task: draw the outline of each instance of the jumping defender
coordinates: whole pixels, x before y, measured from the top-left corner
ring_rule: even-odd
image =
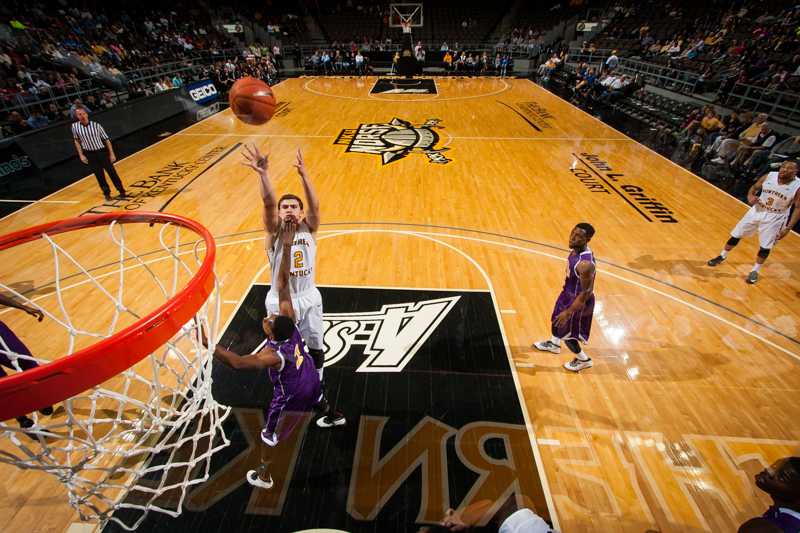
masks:
[[[752,206],[731,232],[731,236],[718,256],[708,260],[707,265],[714,267],[725,261],[729,252],[737,245],[742,237],[747,237],[758,231],[760,248],[757,254],[756,262],[746,279],[747,283],[753,284],[758,281],[760,268],[766,260],[777,241],[786,236],[800,219],[800,181],[797,177],[798,165],[796,161],[790,160],[783,163],[778,170],[764,175],[748,189],[748,203]],[[789,213],[793,204],[794,210],[790,220]],[[756,194],[759,188],[761,192],[757,198]]]
[[[316,233],[320,223],[320,204],[305,167],[301,150],[297,150],[295,167],[301,179],[308,204],[308,213],[304,212],[303,201],[296,195],[286,194],[277,200],[274,189],[268,174],[268,156],[261,153],[254,144],[250,147],[245,146],[244,156],[247,161],[242,163],[256,171],[260,178],[260,190],[263,206],[263,221],[267,237],[266,247],[272,273],[272,282],[265,303],[268,314],[277,314],[279,299],[277,288],[277,278],[282,262],[281,246],[286,242],[284,226],[290,220],[297,222],[297,230],[291,245],[289,280],[294,308],[297,318],[297,327],[306,343],[323,386],[323,402],[326,406],[325,415],[317,420],[317,425],[321,427],[341,426],[346,423],[345,417],[326,402],[323,373],[324,359],[323,340],[324,332],[322,298],[315,284]]]
[[[267,338],[263,348],[256,353],[242,356],[218,345],[215,349],[214,356],[235,369],[267,370],[273,385],[273,395],[270,405],[265,411],[265,426],[259,435],[266,447],[262,448],[262,463],[258,470],[249,470],[246,479],[251,485],[269,490],[273,484],[269,469],[271,450],[287,439],[303,416],[317,407],[322,393],[319,376],[309,360],[309,354],[296,324],[296,317],[290,290],[290,261],[297,224],[289,219],[283,226],[283,232],[287,238],[282,247],[282,260],[276,283],[279,298],[278,313],[270,313],[261,323]]]
[[[541,351],[547,351],[556,354],[560,353],[560,343],[562,339],[575,357],[563,366],[568,370],[576,372],[593,366],[592,359],[581,349],[580,342],[587,343],[589,338],[595,300],[593,290],[595,275],[595,259],[588,245],[595,232],[594,228],[588,223],[579,223],[573,229],[569,238],[569,246],[572,250],[568,257],[567,275],[561,292],[557,300],[551,316],[551,339],[534,343],[533,347]]]

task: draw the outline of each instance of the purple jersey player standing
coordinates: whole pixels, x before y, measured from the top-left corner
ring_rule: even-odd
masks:
[[[576,372],[593,366],[592,360],[581,348],[580,343],[586,343],[589,337],[595,299],[593,292],[595,273],[595,258],[587,245],[596,231],[589,223],[579,223],[573,229],[569,238],[569,246],[572,250],[568,257],[567,273],[563,288],[556,302],[551,318],[551,339],[534,343],[533,347],[541,351],[548,351],[556,354],[560,353],[560,343],[562,339],[575,357],[563,366],[568,370]]]
[[[283,256],[278,277],[279,315],[272,314],[263,319],[262,325],[267,338],[262,348],[255,353],[243,356],[219,346],[215,348],[214,356],[236,369],[267,369],[273,385],[273,397],[265,412],[265,426],[261,432],[261,440],[266,446],[263,450],[261,468],[247,472],[247,481],[254,486],[267,489],[272,487],[273,481],[268,469],[271,454],[270,450],[286,440],[303,417],[315,407],[321,398],[321,391],[319,375],[296,325],[288,279],[291,262],[291,248],[297,226],[296,221],[285,222],[284,232],[287,237],[283,242]]]

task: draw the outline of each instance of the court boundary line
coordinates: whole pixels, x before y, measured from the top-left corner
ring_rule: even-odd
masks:
[[[699,300],[707,304],[732,314],[748,322],[764,329],[794,344],[800,345],[800,340],[794,338],[771,326],[732,308],[726,306],[707,297],[645,273],[604,259],[596,259],[597,262],[616,268],[628,273],[641,277],[658,285],[662,285]],[[329,222],[320,224],[324,226],[351,225],[373,225],[404,226],[441,229],[468,232],[516,241],[543,247],[561,252],[569,251],[554,245],[529,239],[481,230],[442,225],[395,222]],[[263,232],[263,228],[215,236],[214,239],[222,239]],[[258,237],[226,242],[216,245],[219,247],[254,242],[264,237]],[[35,290],[40,290],[53,284],[55,282],[50,282],[39,287],[20,293],[24,296]],[[114,262],[92,268],[90,272],[113,265]],[[142,257],[158,253],[162,250],[154,250],[140,255]],[[0,309],[0,315],[10,312],[10,308]],[[73,274],[65,277],[61,281],[75,277],[81,274]],[[185,246],[193,245],[195,241],[185,244]]]
[[[710,182],[679,165],[670,159],[666,157],[649,147],[620,131],[577,106],[574,105],[555,93],[536,83],[533,80],[525,78],[528,82],[565,103],[584,114],[637,144],[648,151],[663,159],[681,171],[708,185],[715,190],[728,196],[749,209],[751,206],[724,190],[719,188]],[[789,235],[794,234],[794,231],[790,231]],[[800,236],[795,234],[798,237]]]
[[[771,326],[732,308],[726,306],[707,297],[645,273],[616,263],[601,259],[597,259],[598,263],[605,264],[631,274],[641,277],[658,285],[662,285],[699,300],[707,304],[732,314],[748,322],[764,329],[794,344],[800,345],[800,340],[794,338]],[[510,236],[499,233],[473,229],[441,225],[394,222],[330,222],[320,224],[324,226],[351,225],[371,225],[404,226],[441,229],[468,232],[516,241],[562,252],[569,251],[554,245],[520,237]],[[215,239],[222,239],[263,232],[263,229],[257,229],[216,236]],[[219,243],[217,247],[254,242],[264,237],[256,237],[242,240]],[[39,287],[20,293],[24,296],[35,290],[39,290],[54,284],[50,282]],[[90,269],[90,272],[113,265],[113,262]],[[161,252],[161,250],[154,250],[140,255],[141,257]],[[10,308],[0,309],[0,315],[10,312]],[[73,274],[65,277],[61,281],[75,277],[81,274]],[[193,245],[194,241],[185,244],[185,246]]]
[[[473,140],[486,141],[566,141],[577,142],[582,141],[605,142],[637,142],[630,139],[616,138],[598,138],[576,137],[500,137],[478,136],[454,136],[450,135],[451,140],[462,140],[471,141]],[[297,138],[320,139],[330,139],[334,135],[308,135],[286,134],[249,134],[227,133],[176,133],[171,136],[226,137],[246,137],[269,138]]]
[[[76,204],[81,202],[78,200],[47,200],[43,199],[39,200],[15,199],[0,199],[0,203],[20,203],[31,204],[40,203],[63,204]]]
[[[386,286],[364,285],[315,284],[316,287],[337,288],[367,289],[390,290],[426,291],[455,292],[487,292],[486,289],[469,288],[465,288],[427,287]],[[260,285],[267,286],[271,285],[270,283],[262,282],[256,282],[255,285]]]

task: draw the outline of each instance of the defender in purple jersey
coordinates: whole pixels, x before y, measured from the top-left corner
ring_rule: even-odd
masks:
[[[773,504],[761,517],[753,518],[742,524],[738,530],[739,533],[800,533],[800,457],[790,457],[781,459],[755,476],[756,486],[772,498]]]
[[[0,321],[0,380],[7,375],[3,367],[11,369],[24,371],[38,366],[37,362],[31,358],[31,352],[6,324]],[[11,307],[24,311],[41,322],[45,316],[41,310],[22,304],[5,295],[0,294],[0,305]],[[24,430],[34,426],[34,421],[25,415],[21,415],[15,419]],[[52,405],[40,409],[41,414],[49,415],[53,413]],[[17,357],[21,355],[26,357]]]
[[[573,229],[569,238],[569,246],[572,250],[568,257],[566,279],[551,316],[551,339],[534,343],[533,347],[541,351],[560,354],[560,343],[563,339],[565,344],[576,356],[563,366],[568,370],[577,372],[593,366],[592,360],[582,349],[580,343],[586,343],[589,339],[595,299],[593,292],[595,273],[595,259],[588,245],[595,232],[594,228],[588,223],[579,223]]]
[[[261,349],[255,353],[242,356],[220,346],[215,347],[214,356],[236,369],[267,369],[273,388],[273,396],[269,406],[265,410],[265,426],[261,432],[261,439],[265,446],[262,450],[262,463],[259,469],[247,471],[247,481],[254,486],[267,489],[272,488],[273,482],[268,469],[273,448],[284,442],[306,414],[312,411],[321,399],[321,391],[319,375],[297,327],[288,280],[291,261],[291,248],[297,226],[296,222],[290,221],[285,224],[284,232],[287,236],[282,252],[283,256],[278,278],[279,314],[271,314],[263,319],[262,325],[267,338]]]

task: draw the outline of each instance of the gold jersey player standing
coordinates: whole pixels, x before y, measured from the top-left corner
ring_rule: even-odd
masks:
[[[741,238],[749,236],[757,232],[759,237],[759,250],[757,254],[756,261],[746,279],[747,283],[752,284],[758,282],[759,270],[778,241],[787,235],[800,219],[800,180],[797,176],[798,165],[795,160],[784,161],[777,172],[771,172],[764,175],[749,188],[747,198],[751,207],[731,232],[731,236],[718,256],[708,260],[707,265],[714,267],[725,261],[729,252],[738,244]],[[790,216],[792,205],[795,209]]]
[[[263,206],[263,221],[266,233],[266,248],[272,275],[271,286],[265,301],[267,314],[279,314],[278,277],[281,265],[284,225],[290,221],[298,225],[291,245],[289,282],[297,326],[317,369],[323,389],[320,405],[325,415],[316,420],[319,427],[342,426],[347,421],[325,397],[325,382],[323,378],[324,355],[323,342],[324,331],[322,297],[315,283],[316,235],[320,222],[320,204],[306,169],[301,151],[297,151],[295,167],[301,180],[308,205],[308,212],[306,213],[302,199],[294,194],[285,194],[276,200],[275,191],[268,174],[268,156],[261,153],[255,145],[245,146],[243,153],[245,160],[244,164],[257,172],[260,179],[260,190]]]

